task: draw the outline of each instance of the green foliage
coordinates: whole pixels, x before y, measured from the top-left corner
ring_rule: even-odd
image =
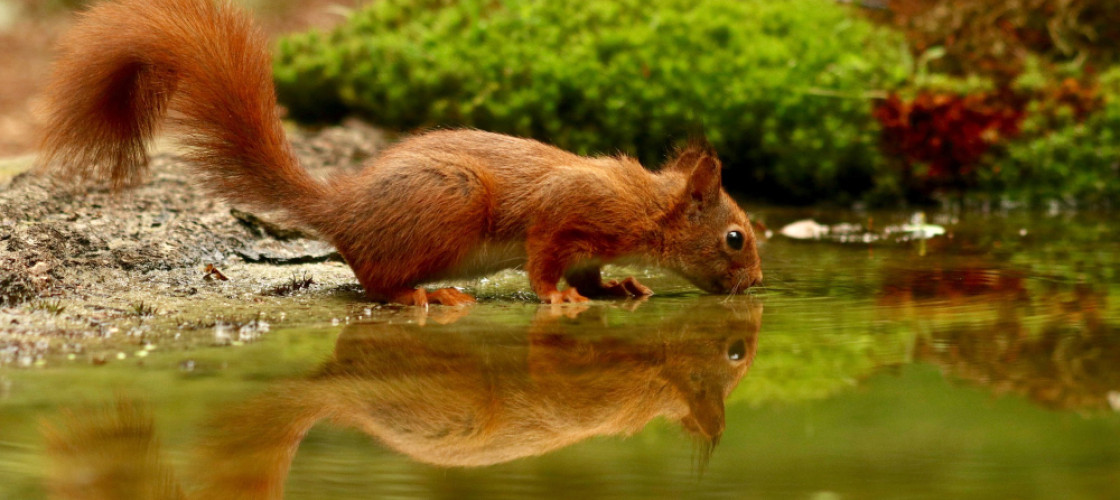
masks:
[[[56,299],[51,301],[45,300],[39,300],[31,304],[30,306],[32,310],[44,311],[53,316],[59,316],[65,311],[66,307],[60,300]]]
[[[45,0],[41,5],[40,3],[39,8],[50,10],[68,10],[81,9],[92,2],[89,0]]]
[[[963,76],[982,75],[993,78],[1002,84],[1012,81],[1036,58],[1048,63],[1086,65],[1098,67],[1116,64],[1120,59],[1115,41],[1120,31],[1120,13],[1112,0],[890,0],[888,9],[866,11],[874,18],[895,26],[905,33],[915,55],[936,49],[938,56],[934,64],[936,70],[950,75]]]
[[[1005,158],[996,160],[996,166],[984,180],[988,191],[999,193],[1012,200],[1033,205],[1054,202],[1077,207],[1111,207],[1120,194],[1120,138],[1117,134],[1120,129],[1120,66],[1100,75],[1098,92],[1103,99],[1103,107],[1082,118],[1072,104],[1058,102],[1056,105],[1043,100],[1030,103],[1022,128],[1021,138],[1008,144]]]
[[[881,160],[876,150],[877,136],[867,100],[872,91],[891,87],[907,75],[901,40],[829,2],[818,0],[676,0],[597,2],[382,0],[355,14],[349,22],[328,34],[314,32],[281,39],[275,74],[281,99],[299,119],[333,119],[352,111],[387,126],[405,129],[439,126],[463,126],[533,137],[583,154],[627,152],[652,165],[673,145],[703,132],[728,164],[729,187],[800,201],[834,198],[867,189]]]
[[[150,317],[156,315],[158,311],[152,304],[141,301],[140,302],[132,304],[128,312],[132,315],[138,317]]]

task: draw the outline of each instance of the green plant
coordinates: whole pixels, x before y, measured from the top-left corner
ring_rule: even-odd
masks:
[[[1020,139],[1008,143],[1005,155],[991,160],[991,167],[981,179],[981,188],[1010,200],[1035,206],[1056,202],[1065,206],[1084,207],[1112,206],[1120,196],[1120,148],[1120,67],[1116,67],[1101,74],[1095,87],[1085,87],[1072,80],[1065,81],[1058,89],[1031,102],[1022,125]]]
[[[938,71],[960,76],[985,75],[1005,84],[1017,78],[1033,58],[1041,58],[1049,63],[1067,63],[1096,66],[1114,64],[1120,60],[1120,54],[1114,41],[1120,33],[1120,12],[1111,0],[891,0],[888,9],[872,11],[872,16],[897,27],[905,33],[913,51],[918,54],[937,49],[942,55],[934,65]]]
[[[647,164],[657,164],[671,146],[703,132],[724,158],[728,187],[791,201],[850,198],[870,187],[876,170],[882,167],[868,97],[906,77],[901,39],[851,14],[841,6],[822,0],[674,0],[597,2],[510,0],[501,1],[383,0],[366,7],[330,34],[312,32],[281,39],[276,66],[277,91],[293,116],[303,119],[333,119],[351,111],[388,126],[405,129],[441,126],[464,126],[532,137],[581,153],[631,153]]]
[[[152,317],[159,311],[152,305],[142,301],[131,305],[130,314],[137,317]]]
[[[62,304],[60,299],[50,300],[50,301],[43,299],[35,302],[30,305],[30,309],[38,311],[44,311],[53,316],[59,316],[65,311],[66,306]]]
[[[302,290],[306,289],[315,284],[315,282],[311,276],[307,274],[297,276],[293,276],[283,283],[268,289],[262,291],[262,295],[275,296],[287,296],[292,295]]]

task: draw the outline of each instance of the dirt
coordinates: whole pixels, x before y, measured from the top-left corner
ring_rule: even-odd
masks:
[[[173,151],[155,154],[149,181],[124,192],[114,192],[102,186],[62,187],[33,172],[21,173],[0,189],[0,364],[32,364],[53,353],[88,352],[97,345],[114,346],[122,336],[133,345],[155,332],[208,330],[225,324],[234,330],[264,322],[330,320],[368,307],[348,267],[331,248],[308,231],[276,223],[277,214],[253,213],[204,194],[183,162]],[[358,121],[317,131],[294,130],[289,135],[301,161],[315,177],[325,177],[337,169],[354,169],[386,142],[382,132]]]

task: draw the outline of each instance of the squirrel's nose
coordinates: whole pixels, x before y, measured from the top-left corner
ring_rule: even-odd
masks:
[[[760,267],[755,267],[749,271],[748,278],[748,287],[756,286],[761,284],[763,279],[763,275],[762,271]]]
[[[738,281],[730,284],[733,285],[728,291],[739,294],[744,293],[751,287],[761,284],[763,276],[760,267],[756,267],[749,269],[741,269],[734,279]]]

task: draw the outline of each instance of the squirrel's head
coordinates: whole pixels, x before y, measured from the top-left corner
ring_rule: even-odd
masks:
[[[722,188],[720,160],[709,149],[697,146],[691,146],[681,152],[662,169],[663,174],[684,179],[684,188],[680,189],[665,221],[665,264],[703,290],[712,293],[740,293],[762,281],[762,274],[755,235],[747,215]]]

